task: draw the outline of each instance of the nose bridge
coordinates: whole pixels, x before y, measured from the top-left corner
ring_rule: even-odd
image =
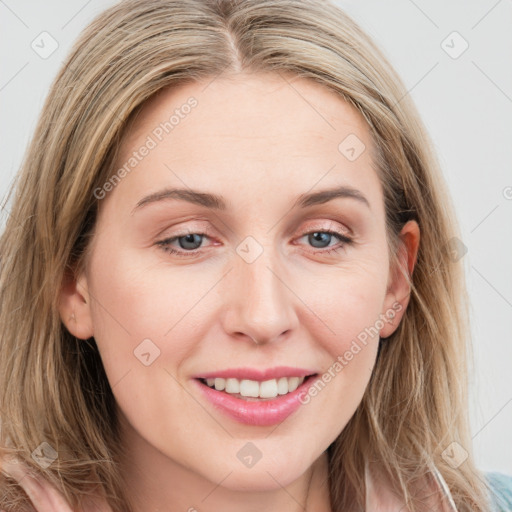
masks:
[[[269,245],[264,246],[252,237],[246,237],[236,249],[235,267],[230,274],[230,279],[227,305],[230,320],[227,329],[233,333],[243,333],[261,343],[274,340],[295,326],[295,316],[293,306],[293,295],[286,285],[286,274],[276,247]]]

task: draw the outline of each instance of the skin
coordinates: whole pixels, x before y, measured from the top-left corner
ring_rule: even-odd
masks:
[[[320,85],[291,75],[241,74],[163,91],[146,105],[123,142],[117,166],[121,167],[152,131],[192,95],[199,103],[100,203],[100,211],[85,272],[62,287],[60,314],[69,331],[82,340],[94,336],[117,403],[126,455],[124,470],[136,511],[159,510],[238,511],[300,511],[305,504],[308,485],[311,480],[307,510],[329,512],[326,449],[342,431],[360,403],[375,364],[379,338],[375,335],[317,395],[277,427],[245,426],[218,412],[197,391],[192,378],[196,373],[246,366],[264,368],[285,365],[312,369],[321,374],[349,349],[356,336],[394,306],[402,309],[379,330],[385,339],[396,329],[408,304],[410,287],[402,273],[391,271],[386,237],[384,203],[380,181],[372,165],[372,143],[365,119],[338,95]],[[176,199],[150,204],[130,214],[142,197],[167,187],[185,187],[222,195],[229,208],[218,211]],[[350,184],[367,198],[369,207],[351,198],[340,198],[304,209],[292,207],[299,194]],[[413,220],[403,227],[400,261],[411,275],[419,243],[419,227]],[[207,230],[195,245],[177,239],[170,245],[183,253],[197,247],[195,256],[180,257],[164,251],[157,241]],[[356,134],[367,148],[355,161],[349,161],[337,148],[348,134]],[[146,367],[134,355],[134,349],[147,337],[160,349],[160,356]],[[249,264],[235,250],[249,234],[260,244],[263,254]],[[308,233],[333,229],[354,240],[330,255],[325,249],[342,244],[334,235],[316,243]],[[261,458],[251,469],[242,465],[236,454],[250,440],[261,453]]]

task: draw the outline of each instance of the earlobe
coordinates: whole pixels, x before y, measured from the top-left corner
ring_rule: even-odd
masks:
[[[70,333],[77,338],[85,340],[93,336],[93,327],[87,281],[86,277],[82,274],[77,280],[72,270],[68,270],[64,275],[59,294],[59,312],[62,321]]]
[[[417,222],[412,220],[407,222],[402,229],[400,233],[400,242],[397,255],[398,267],[394,266],[390,271],[390,278],[384,304],[384,311],[381,313],[388,318],[380,332],[380,337],[383,338],[389,337],[397,328],[405,312],[408,305],[411,291],[410,282],[417,259],[420,237],[420,231]],[[392,314],[387,314],[392,311]]]

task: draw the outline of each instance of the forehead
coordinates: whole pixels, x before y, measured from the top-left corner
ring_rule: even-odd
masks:
[[[115,168],[130,168],[129,174],[114,190],[114,197],[124,188],[124,195],[133,207],[143,193],[154,192],[165,185],[206,190],[225,195],[236,194],[254,202],[255,191],[272,190],[295,197],[313,188],[317,182],[319,188],[344,184],[368,191],[368,195],[378,201],[379,187],[377,177],[372,168],[372,141],[368,126],[363,116],[337,93],[316,82],[290,74],[267,73],[218,77],[162,90],[142,107],[122,142]],[[141,147],[150,146],[144,157],[136,161],[134,155]]]
[[[172,124],[169,140],[187,135],[189,125],[193,125],[193,131],[198,135],[207,136],[209,141],[219,137],[234,137],[241,145],[246,138],[265,140],[278,136],[281,143],[286,136],[291,142],[299,136],[304,141],[310,140],[313,147],[318,138],[330,138],[334,141],[342,140],[344,134],[355,133],[363,138],[368,136],[368,126],[362,115],[338,93],[314,81],[288,73],[260,73],[224,76],[164,89],[146,102],[124,139],[121,149],[128,150],[139,140],[175,115]],[[191,97],[198,103],[190,110],[186,105]]]

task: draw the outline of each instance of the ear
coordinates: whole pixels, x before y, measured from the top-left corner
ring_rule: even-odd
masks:
[[[70,333],[77,338],[85,340],[93,336],[93,326],[91,312],[91,303],[88,290],[87,280],[84,273],[76,279],[73,270],[67,269],[64,276],[59,295],[59,312],[62,321]]]
[[[397,328],[406,310],[409,300],[411,291],[409,282],[411,279],[416,262],[420,238],[420,232],[419,227],[416,221],[411,220],[404,225],[400,233],[400,240],[397,254],[398,266],[391,264],[390,275],[382,313],[386,318],[385,325],[380,331],[380,337],[383,338],[389,337]]]

